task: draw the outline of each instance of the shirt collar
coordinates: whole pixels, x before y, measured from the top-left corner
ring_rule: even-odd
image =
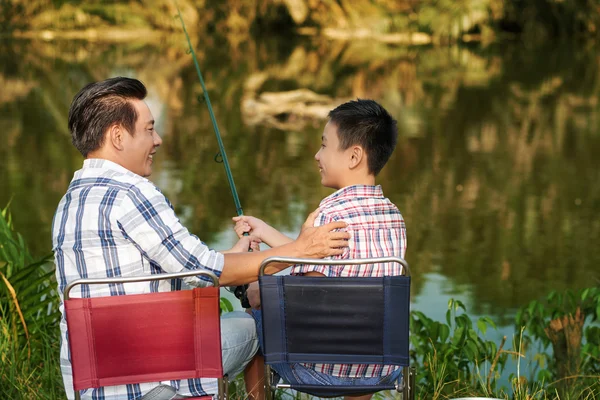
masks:
[[[88,158],[90,159],[85,159],[83,165],[83,169],[91,169],[110,170],[124,174],[130,175],[146,179],[138,175],[124,167],[116,163],[109,160],[97,158]]]
[[[354,185],[352,186],[344,187],[323,199],[320,204],[320,207],[325,207],[329,205],[343,200],[361,198],[384,198],[382,190],[381,185]]]

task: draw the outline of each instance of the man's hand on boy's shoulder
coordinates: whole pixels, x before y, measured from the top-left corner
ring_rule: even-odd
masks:
[[[348,246],[348,240],[350,236],[348,232],[342,231],[347,227],[347,223],[343,221],[338,221],[330,222],[321,226],[315,227],[314,224],[316,218],[319,213],[319,208],[309,215],[303,225],[299,236],[296,243],[306,250],[304,253],[305,257],[314,258],[321,258],[329,256],[338,255],[343,253],[343,249]]]

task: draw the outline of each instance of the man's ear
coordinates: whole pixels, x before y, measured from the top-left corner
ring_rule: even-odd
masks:
[[[360,146],[354,146],[351,148],[350,157],[349,168],[352,169],[356,168],[360,164],[363,159],[364,155],[364,151],[362,147]]]
[[[118,124],[113,124],[109,129],[107,135],[107,139],[110,144],[116,149],[120,151],[124,149],[124,136],[125,132],[123,128]]]

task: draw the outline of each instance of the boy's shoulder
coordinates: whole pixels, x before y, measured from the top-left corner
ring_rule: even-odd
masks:
[[[375,186],[353,186],[344,188],[323,199],[319,206],[321,215],[327,216],[335,220],[335,217],[339,217],[357,214],[377,212],[386,212],[399,213],[398,207],[390,200],[384,196],[380,185]]]

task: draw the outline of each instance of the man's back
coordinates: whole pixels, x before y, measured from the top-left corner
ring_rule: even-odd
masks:
[[[156,187],[146,179],[112,162],[98,159],[88,159],[81,170],[76,172],[67,192],[59,204],[53,222],[53,247],[55,254],[56,272],[61,300],[63,291],[67,283],[80,278],[100,278],[116,276],[136,276],[166,272],[178,272],[187,267],[191,269],[201,266],[219,275],[222,267],[222,255],[210,250],[180,225],[169,203]],[[81,285],[71,293],[72,297],[89,297],[110,296],[175,290],[181,288],[181,280],[107,285]],[[108,387],[91,390],[93,396],[105,399],[127,398],[128,393],[143,393],[156,386],[158,382],[132,385]],[[68,346],[67,326],[64,316],[61,321],[61,367],[67,392],[71,397],[72,377]],[[213,379],[175,381],[169,384],[180,388],[180,392],[201,395],[206,392],[215,393],[217,382]],[[203,284],[196,278],[191,278],[190,283],[196,286]],[[60,310],[64,315],[62,301]]]

